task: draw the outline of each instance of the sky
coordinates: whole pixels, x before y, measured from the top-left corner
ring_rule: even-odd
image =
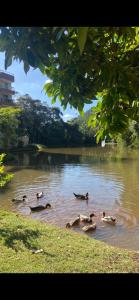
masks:
[[[63,120],[66,121],[70,120],[70,119],[78,116],[79,115],[78,111],[73,108],[71,109],[69,105],[65,111],[62,108],[58,99],[54,105],[51,104],[51,98],[47,98],[49,97],[44,93],[43,88],[45,81],[49,79],[41,73],[39,69],[35,69],[35,70],[31,67],[27,74],[24,71],[23,65],[22,61],[21,63],[17,61],[13,61],[12,66],[8,67],[6,71],[13,74],[15,78],[15,82],[12,85],[16,92],[17,92],[21,95],[29,94],[33,99],[38,99],[42,101],[46,101],[49,106],[51,107],[55,106],[59,107],[63,114]],[[4,64],[4,53],[0,52],[0,70],[1,70],[5,71]],[[86,111],[91,108],[92,104],[90,105],[85,105],[84,107],[84,111]]]

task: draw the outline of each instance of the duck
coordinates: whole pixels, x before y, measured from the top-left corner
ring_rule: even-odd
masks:
[[[18,199],[14,198],[11,200],[12,202],[19,203],[26,201],[27,197],[25,194],[22,198],[23,199]]]
[[[101,219],[102,221],[107,223],[110,224],[115,224],[116,222],[116,218],[115,218],[112,216],[105,216],[105,212],[103,212],[103,217]]]
[[[88,197],[89,195],[87,191],[86,195],[82,195],[73,193],[76,198],[79,199],[84,200],[88,200]]]
[[[73,226],[79,225],[80,221],[80,217],[75,218],[74,220],[72,220],[66,224],[66,228],[69,228]]]
[[[93,212],[92,215],[91,213],[89,217],[84,215],[79,215],[80,221],[82,222],[91,223],[92,222],[92,218],[97,215],[94,214]]]
[[[29,206],[29,207],[32,212],[39,211],[49,208],[51,208],[51,206],[48,202],[46,205],[40,205],[33,207]]]
[[[36,194],[37,199],[40,198],[42,198],[44,194],[42,193],[44,192],[41,192]]]
[[[91,231],[96,229],[96,223],[93,224],[84,226],[83,228],[82,226],[82,230],[85,232]]]

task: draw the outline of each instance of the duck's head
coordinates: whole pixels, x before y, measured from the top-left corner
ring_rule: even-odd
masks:
[[[86,194],[86,197],[90,196],[89,195],[88,191]]]
[[[13,202],[17,200],[14,198],[11,200]]]
[[[103,211],[103,217],[105,217],[105,211]]]
[[[24,202],[27,197],[25,194],[23,197],[23,200]]]
[[[39,195],[39,193],[36,193],[37,198]]]
[[[46,205],[46,209],[47,207],[51,208],[51,206],[48,202]]]
[[[90,218],[94,217],[95,216],[96,216],[93,212],[91,215],[90,213]]]
[[[67,223],[66,226],[66,228],[70,228],[71,227],[70,223]]]

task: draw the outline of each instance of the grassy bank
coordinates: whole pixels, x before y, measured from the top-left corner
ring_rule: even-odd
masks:
[[[11,212],[0,210],[0,272],[14,272],[18,273],[31,272],[61,273],[78,272],[88,272],[92,273],[103,272],[139,272],[139,253],[111,247],[104,243],[88,237],[84,235],[79,234],[67,229],[61,229],[55,226],[47,224],[21,216]],[[43,249],[42,253],[33,254],[32,249]]]

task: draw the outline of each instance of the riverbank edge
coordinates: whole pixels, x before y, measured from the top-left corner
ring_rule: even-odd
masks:
[[[111,246],[103,242],[96,240],[85,235],[80,234],[69,229],[60,228],[56,226],[36,220],[30,218],[30,217],[11,212],[4,210],[0,210],[0,273],[134,273],[139,272],[139,252],[135,251],[131,251]],[[33,253],[39,249],[38,253]]]

